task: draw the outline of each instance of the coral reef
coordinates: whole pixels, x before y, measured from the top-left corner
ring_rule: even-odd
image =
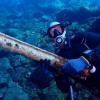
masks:
[[[49,51],[54,52],[54,49],[50,39],[46,36],[44,37],[45,32],[47,31],[48,25],[52,20],[56,20],[62,22],[69,21],[73,22],[73,21],[81,23],[85,23],[87,24],[89,18],[94,17],[100,16],[100,10],[96,10],[100,7],[99,3],[100,1],[100,0],[89,0],[92,2],[87,2],[87,0],[77,0],[79,1],[73,0],[57,0],[53,1],[49,0],[20,0],[10,0],[12,1],[9,5],[9,0],[2,0],[4,1],[0,1],[0,31],[17,38],[28,43],[33,44],[39,47]],[[36,76],[35,78],[41,77],[40,78],[42,79],[39,81],[38,79],[38,83],[41,82],[40,84],[42,84],[42,82],[48,81],[48,77],[43,78],[43,75],[41,71],[42,70],[36,69],[39,68],[38,62],[33,61],[25,57],[8,51],[1,48],[0,49],[0,100],[29,100],[64,100],[65,98],[64,94],[61,93],[56,86],[56,84],[54,80],[52,80],[49,86],[43,89],[40,89],[38,85],[34,82],[34,83],[29,82],[28,79],[31,72],[37,70]],[[83,88],[83,86],[82,85],[77,83],[74,88],[75,92],[75,96],[76,100],[99,100],[100,98],[90,92],[87,88]],[[95,18],[95,19],[94,23],[93,21],[90,28],[89,26],[89,31],[97,32],[100,33],[100,27],[99,29],[100,23],[100,18]],[[79,26],[77,23],[73,25],[77,27],[79,28]],[[86,6],[86,8],[82,7],[79,9],[77,9],[81,6]],[[88,28],[88,25],[83,25]],[[93,10],[90,10],[91,6]],[[73,10],[75,7],[77,10]],[[58,10],[62,10],[59,13]],[[95,1],[97,5],[94,4]]]

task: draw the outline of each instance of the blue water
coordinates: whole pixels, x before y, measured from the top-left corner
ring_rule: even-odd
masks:
[[[51,52],[54,52],[54,48],[52,44],[52,41],[47,37],[43,37],[47,31],[48,28],[51,21],[58,21],[62,23],[64,23],[68,21],[76,24],[73,25],[85,25],[92,24],[87,22],[94,20],[95,18],[99,18],[99,20],[93,24],[89,30],[90,31],[100,33],[100,27],[99,29],[100,23],[100,0],[0,0],[0,32],[2,32],[10,36],[14,37],[18,39],[39,47],[43,49],[47,50]],[[9,51],[2,48],[0,48],[0,100],[52,100],[64,100],[64,95],[58,89],[55,83],[51,78],[51,77],[47,76],[42,72],[43,68],[38,67],[40,66],[38,62],[34,61],[23,56]],[[91,100],[99,100],[100,98],[96,97],[89,92],[90,91],[81,88],[82,90],[79,96],[79,90],[76,90],[76,100],[86,100],[85,96],[83,95],[88,95],[92,98],[94,98]],[[28,78],[29,74],[33,71],[36,71],[33,75],[33,83],[29,82]],[[40,87],[45,87],[45,83],[46,83],[51,81],[51,85],[48,83],[48,87],[44,89]]]

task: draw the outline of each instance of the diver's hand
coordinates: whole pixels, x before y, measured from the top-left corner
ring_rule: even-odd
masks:
[[[42,58],[39,63],[40,63],[40,66],[45,73],[49,73],[53,75],[54,77],[56,70],[55,72],[55,68],[52,66],[51,65],[50,60],[44,59],[46,60],[42,60]]]
[[[35,85],[39,87],[37,88],[43,89],[49,86],[52,79],[53,79],[53,75],[52,74],[48,69],[49,66],[50,68],[50,61],[48,60],[40,60],[39,64],[37,68],[33,70],[29,78],[29,81],[33,84],[37,84]]]
[[[40,66],[44,72],[48,74],[48,73],[51,74],[52,78],[53,77],[57,76],[55,75],[58,74],[58,69],[57,69],[53,66],[51,65],[50,60],[44,59],[46,60],[40,60],[39,64],[40,62]]]
[[[62,72],[66,74],[66,73],[72,75],[72,76],[75,76],[75,75],[77,76],[79,75],[86,70],[85,69],[91,69],[91,70],[89,70],[89,73],[86,73],[87,75],[87,77],[90,72],[92,73],[94,69],[94,66],[93,66],[93,70],[91,68],[90,66],[92,65],[86,60],[83,57],[77,58],[77,59],[71,59],[71,60],[65,61],[63,68],[62,68]],[[92,71],[92,72],[91,72]]]
[[[51,67],[50,62],[51,61],[46,59],[44,60],[41,59],[39,62],[41,67],[46,68],[44,69],[49,69],[47,68]]]

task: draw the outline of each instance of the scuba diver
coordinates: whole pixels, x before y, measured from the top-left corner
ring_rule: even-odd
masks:
[[[84,32],[84,30],[79,31],[77,30],[71,31],[67,31],[68,27],[72,24],[71,23],[67,23],[66,25],[61,24],[58,22],[52,22],[50,25],[50,26],[47,32],[49,36],[50,37],[51,37],[54,42],[56,47],[58,48],[55,49],[55,53],[65,58],[70,59],[69,61],[65,62],[65,63],[62,69],[63,72],[61,73],[66,73],[66,75],[70,74],[70,75],[82,78],[87,78],[87,75],[88,77],[90,73],[94,73],[96,71],[96,67],[91,63],[90,62],[89,60],[93,59],[89,56],[94,56],[94,51],[89,48],[86,43],[86,37],[87,36],[83,35],[88,33]],[[59,76],[57,82],[60,79]],[[68,84],[68,80],[66,83]]]
[[[41,60],[40,62],[42,66],[43,64],[44,72],[48,74],[54,79],[55,79],[57,86],[63,93],[67,93],[70,87],[69,87],[71,83],[70,84],[69,76],[72,77],[78,78],[82,80],[84,81],[82,82],[88,83],[90,80],[92,81],[90,77],[96,74],[97,69],[95,65],[96,64],[94,60],[94,59],[98,61],[99,57],[97,57],[98,55],[94,52],[97,50],[91,47],[87,45],[90,43],[91,45],[91,42],[94,43],[95,48],[99,45],[100,45],[100,35],[99,35],[95,33],[95,34],[91,32],[87,32],[83,30],[84,29],[78,30],[68,31],[68,27],[72,24],[70,23],[66,23],[68,24],[64,25],[58,22],[52,22],[49,27],[47,33],[50,38],[54,41],[55,47],[55,53],[58,55],[68,59],[64,64],[62,67],[63,68],[57,69],[57,68],[50,65],[50,61],[46,60]],[[33,78],[34,72],[33,72],[30,77],[30,81],[31,79],[34,83],[35,78]],[[89,41],[87,44],[87,40]],[[100,52],[99,50],[98,52]],[[87,81],[88,79],[89,81]]]

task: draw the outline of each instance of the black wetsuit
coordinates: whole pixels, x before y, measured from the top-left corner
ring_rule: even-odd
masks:
[[[75,37],[74,39],[70,40],[71,45],[69,48],[68,44],[66,45],[65,46],[65,47],[60,49],[59,52],[56,52],[57,54],[65,58],[70,59],[77,58],[81,56],[82,56],[82,52],[83,52],[88,49],[92,49],[95,51],[95,55],[91,62],[91,63],[95,65],[97,70],[96,70],[95,74],[90,75],[87,79],[88,80],[84,81],[78,80],[81,82],[85,85],[89,86],[90,87],[95,87],[100,89],[100,85],[99,87],[100,83],[99,79],[100,75],[100,34],[95,33],[91,32],[87,32],[85,33],[78,33]],[[64,89],[67,89],[62,86],[65,86],[63,83],[67,84],[65,85],[69,84],[68,81],[68,77],[63,76],[61,77],[57,77],[56,79],[58,86],[58,87],[62,87],[60,88],[63,92],[68,91]],[[84,39],[86,40],[86,44],[85,42],[86,45],[85,44],[84,46],[84,41],[82,45],[82,40]],[[87,46],[85,46],[88,45],[89,48],[87,48]],[[68,90],[68,86],[66,86],[67,88]],[[66,81],[64,80],[65,78],[66,80]],[[61,82],[62,80],[62,84]]]

